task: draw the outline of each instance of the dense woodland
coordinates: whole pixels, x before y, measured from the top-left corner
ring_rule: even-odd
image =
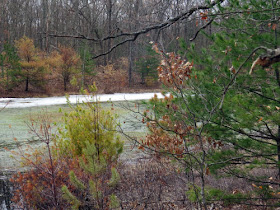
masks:
[[[189,18],[169,24],[171,26],[157,27],[170,18],[178,16],[183,11],[199,3],[198,1],[116,1],[112,0],[96,1],[51,1],[47,0],[37,1],[23,0],[25,1],[0,1],[1,18],[0,29],[0,44],[2,73],[1,92],[6,91],[7,95],[15,94],[20,92],[25,95],[24,91],[56,94],[66,89],[65,84],[76,78],[79,84],[69,87],[70,91],[78,91],[84,84],[89,85],[94,81],[109,79],[107,83],[112,82],[117,86],[115,90],[111,90],[102,83],[96,85],[102,92],[130,91],[128,87],[151,88],[158,87],[156,68],[157,61],[151,49],[151,41],[158,43],[167,51],[179,51],[179,38],[189,43],[189,39],[193,37],[200,26],[205,24],[205,20],[201,20],[199,11]],[[77,65],[73,64],[72,69],[67,70],[69,75],[61,75],[63,71],[56,66],[51,66],[50,63],[40,64],[42,68],[39,74],[29,78],[31,87],[27,87],[26,74],[15,66],[13,72],[9,71],[11,63],[18,59],[22,61],[23,57],[16,58],[16,52],[23,49],[14,48],[16,41],[23,37],[27,37],[32,40],[37,52],[33,52],[33,58],[40,56],[39,60],[56,52],[61,52],[61,47],[73,48],[80,59]],[[196,41],[200,46],[205,46],[209,41],[200,35]],[[38,65],[29,71],[37,72]],[[211,26],[205,30],[211,35]],[[115,81],[114,78],[123,79],[121,83]],[[139,32],[134,34],[130,32]]]
[[[122,125],[129,122],[118,122],[114,113],[114,104],[110,112],[103,110],[98,102],[71,106],[72,112],[64,114],[64,128],[58,128],[58,135],[52,135],[52,126],[47,115],[30,123],[29,128],[45,145],[45,149],[36,149],[31,153],[20,153],[23,165],[28,166],[28,171],[16,174],[11,180],[15,190],[13,200],[17,205],[30,209],[216,209],[273,209],[280,206],[280,75],[279,71],[280,51],[280,2],[276,0],[237,0],[197,1],[170,0],[100,1],[1,1],[1,51],[2,73],[1,88],[7,92],[21,88],[28,93],[30,85],[46,91],[49,84],[58,85],[65,92],[70,88],[85,88],[84,94],[94,94],[98,88],[89,85],[96,79],[111,87],[131,87],[137,83],[147,86],[162,85],[164,98],[160,98],[156,95],[149,101],[122,105],[135,116],[134,123],[146,126],[148,133],[142,138],[126,133]],[[124,149],[123,142],[124,136],[146,155],[134,164],[118,160]],[[108,89],[103,92],[115,92]]]

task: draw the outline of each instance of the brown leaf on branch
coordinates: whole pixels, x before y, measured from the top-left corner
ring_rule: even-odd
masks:
[[[277,25],[278,24],[273,24],[272,26],[272,30],[274,30],[275,32]]]
[[[206,171],[206,175],[210,175],[210,170],[207,166]]]
[[[208,13],[206,10],[205,12],[201,12],[200,14],[201,18],[201,20],[203,20],[207,21],[208,17],[208,15],[207,17]]]

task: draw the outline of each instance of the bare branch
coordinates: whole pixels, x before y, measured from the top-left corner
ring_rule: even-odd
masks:
[[[149,26],[138,31],[121,33],[116,35],[104,37],[104,38],[99,39],[83,36],[85,35],[67,35],[49,34],[49,36],[56,37],[70,38],[79,39],[83,39],[97,42],[109,40],[119,38],[127,37],[131,37],[133,38],[126,39],[118,43],[112,47],[107,51],[106,52],[93,57],[92,59],[96,59],[97,58],[108,54],[118,47],[126,43],[126,42],[135,41],[141,34],[145,34],[149,32],[154,30],[158,30],[169,27],[175,23],[183,19],[185,19],[189,17],[194,13],[197,11],[202,10],[206,10],[211,8],[220,3],[224,2],[224,0],[217,0],[208,5],[200,5],[192,8],[184,12],[183,12],[175,17],[169,19],[159,24],[155,25]]]
[[[56,34],[48,34],[48,36],[53,37],[63,38],[67,38],[82,39],[92,41],[99,42],[100,40],[94,38],[83,36],[85,35],[64,35],[60,34],[62,35]],[[43,34],[45,34],[44,32]]]
[[[99,57],[104,56],[108,54],[118,47],[119,46],[120,46],[126,43],[127,42],[131,42],[136,40],[139,34],[137,36],[136,34],[133,38],[124,40],[125,41],[120,42],[112,47],[107,51],[103,53],[99,54],[96,56],[92,57],[92,59],[95,59]]]
[[[214,18],[212,19],[200,28],[199,27],[199,31],[198,29],[197,31],[193,37],[194,38],[189,39],[190,41],[194,41],[199,33],[204,29],[208,27],[214,20]]]
[[[261,48],[266,50],[267,53],[258,57],[253,63],[251,68],[249,74],[252,74],[253,69],[257,66],[255,65],[259,65],[265,68],[266,67],[268,67],[275,63],[280,62],[280,48],[274,49],[274,50],[266,48],[267,47],[261,47]]]

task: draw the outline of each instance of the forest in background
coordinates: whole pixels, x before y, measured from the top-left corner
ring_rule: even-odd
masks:
[[[132,69],[140,68],[139,81],[146,85],[152,64],[156,66],[157,77],[164,90],[164,98],[158,98],[156,94],[151,100],[138,103],[124,104],[134,117],[130,118],[147,127],[148,131],[144,138],[128,134],[121,128],[127,121],[119,122],[115,121],[115,115],[102,109],[98,103],[85,103],[75,106],[71,106],[72,112],[65,114],[64,125],[57,135],[51,135],[52,125],[47,118],[42,118],[29,124],[31,130],[46,147],[29,153],[20,153],[24,165],[31,167],[27,172],[15,174],[12,179],[15,189],[13,201],[26,208],[120,209],[135,209],[139,208],[162,209],[212,209],[216,208],[243,209],[266,209],[280,207],[280,74],[279,70],[280,54],[280,36],[279,32],[280,2],[275,0],[246,0],[188,1],[132,1],[128,2],[107,0],[91,11],[98,12],[91,24],[96,31],[90,34],[82,27],[74,27],[76,22],[71,21],[71,29],[66,28],[59,32],[50,30],[50,9],[45,16],[47,20],[40,50],[46,54],[45,58],[56,58],[60,60],[55,68],[58,72],[66,66],[61,64],[63,49],[67,48],[66,53],[78,51],[78,43],[85,42],[86,46],[96,45],[89,49],[96,66],[105,67],[103,73],[108,70],[108,65],[114,65],[125,56],[127,63],[126,80],[129,87],[135,78]],[[140,150],[148,156],[134,164],[119,161],[119,157],[123,151],[123,143],[115,131],[131,141]],[[51,3],[63,2],[60,9],[67,4],[73,15],[63,19],[67,22],[74,17],[82,17],[78,23],[85,17],[83,8],[92,7],[98,1],[42,1],[48,3],[46,8],[50,8]],[[15,49],[19,49],[25,43],[37,43],[36,38],[29,39],[23,36],[14,42]],[[28,69],[31,65],[29,56],[23,59],[21,50],[17,50],[20,66]],[[51,44],[51,39],[60,41],[65,39],[72,43],[71,48],[65,43]],[[90,86],[84,93],[90,95],[96,91],[96,86]],[[24,23],[22,29],[27,34],[28,28]],[[79,78],[72,77],[80,84]],[[114,111],[113,104],[110,111]]]
[[[169,1],[144,1],[140,0],[132,1],[125,1],[103,0],[99,1],[57,0],[24,0],[10,1],[2,0],[0,4],[0,45],[2,73],[1,86],[1,92],[6,92],[6,95],[15,95],[20,92],[26,95],[27,71],[39,74],[29,78],[30,87],[28,91],[50,94],[56,94],[65,91],[65,84],[76,79],[78,84],[69,86],[70,90],[77,92],[84,84],[89,85],[93,82],[109,80],[97,85],[101,92],[111,92],[130,91],[134,87],[142,89],[151,88],[158,88],[156,67],[158,60],[152,51],[150,42],[160,43],[166,52],[179,50],[179,39],[189,42],[201,25],[205,24],[205,19],[201,19],[201,15],[198,11],[193,17],[177,22],[165,28],[153,27],[170,18],[178,16],[183,11],[199,3],[198,1],[187,1],[183,0]],[[52,53],[60,51],[61,47],[72,48],[80,58],[74,69],[68,71],[69,76],[61,74],[62,70],[56,70],[47,63],[38,73],[38,66],[32,70],[20,69],[15,63],[17,59],[22,59],[22,57],[17,58],[16,53],[18,49],[14,49],[16,40],[20,40],[24,36],[32,40],[37,51],[35,56],[48,56]],[[209,43],[205,37],[199,36],[195,41],[200,47],[205,46]],[[105,86],[109,83],[114,83],[115,89]],[[212,31],[210,26],[206,30],[210,35]],[[137,35],[131,34],[127,36],[132,31],[138,31]],[[144,28],[151,28],[145,32]],[[9,72],[9,68],[15,69]]]

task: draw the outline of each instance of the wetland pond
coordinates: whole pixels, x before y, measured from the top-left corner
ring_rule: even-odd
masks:
[[[0,171],[0,209],[9,209],[9,200],[11,195],[9,186],[7,186],[7,180],[9,175],[19,170],[20,167],[18,158],[13,156],[12,151],[19,153],[19,150],[29,146],[34,147],[39,147],[42,143],[36,139],[35,135],[31,133],[27,125],[31,119],[35,119],[40,118],[41,115],[46,115],[50,116],[51,122],[56,122],[58,127],[59,126],[63,125],[63,118],[64,114],[72,110],[67,103],[66,97],[50,97],[46,98],[0,98]],[[83,101],[90,102],[97,100],[99,101],[102,108],[106,110],[110,110],[114,108],[112,112],[118,115],[117,120],[126,134],[135,137],[144,137],[146,134],[146,128],[141,122],[139,116],[128,109],[142,109],[135,105],[136,103],[140,105],[139,100],[147,100],[153,97],[155,93],[149,93],[127,94],[120,93],[118,94],[111,94],[97,95],[93,97],[82,95],[69,95],[69,103],[76,104]],[[132,162],[137,160],[142,154],[136,149],[134,149],[132,142],[123,139],[125,143],[124,147],[124,151],[121,156],[121,160]],[[156,93],[159,98],[163,97],[160,93]],[[54,127],[53,132],[57,129]]]

